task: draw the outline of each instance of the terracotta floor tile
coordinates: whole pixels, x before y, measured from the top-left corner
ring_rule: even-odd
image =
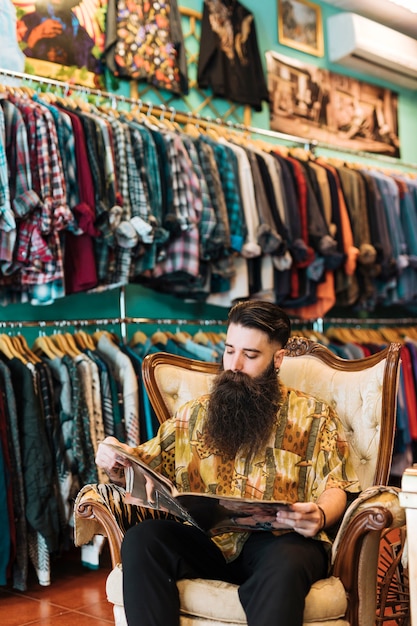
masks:
[[[108,620],[112,623],[114,622],[113,609],[113,605],[109,603],[106,598],[106,600],[96,603],[89,603],[85,606],[79,609],[78,608],[78,612],[87,614],[95,618],[100,619]]]
[[[98,619],[96,619],[92,622],[91,616],[75,612],[64,612],[60,614],[49,617],[47,617],[37,621],[31,622],[27,625],[23,626],[109,626],[109,621]]]
[[[21,626],[37,620],[46,619],[50,619],[51,623],[59,614],[66,610],[52,604],[47,600],[35,600],[22,596],[12,594],[2,593],[0,596],[0,624],[3,626]]]
[[[71,610],[76,610],[87,605],[99,603],[106,600],[105,589],[105,579],[107,574],[98,576],[96,572],[87,572],[78,576],[65,576],[55,581],[48,587],[35,587],[28,590],[25,594],[28,597],[39,600],[46,599],[55,604]]]
[[[11,585],[0,588],[0,626],[88,626],[107,626],[114,623],[112,607],[107,601],[105,591],[105,582],[111,567],[109,556],[105,552],[100,560],[100,568],[96,570],[89,570],[81,565],[80,550],[74,550],[51,563],[51,584],[47,586],[40,586],[33,570],[29,573],[26,592],[20,592],[12,589]]]

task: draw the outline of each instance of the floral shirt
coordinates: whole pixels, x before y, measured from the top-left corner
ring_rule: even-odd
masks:
[[[169,478],[179,490],[264,500],[286,500],[292,502],[316,501],[325,489],[336,487],[352,492],[360,491],[358,480],[349,457],[348,447],[341,424],[332,408],[327,404],[293,389],[283,388],[283,401],[277,416],[276,425],[263,452],[256,455],[252,462],[238,456],[232,460],[224,460],[219,452],[205,442],[205,425],[209,395],[187,403],[179,409],[174,417],[162,424],[155,438],[143,444],[136,449],[139,456],[151,467]],[[237,557],[248,536],[247,532],[231,532],[213,537],[213,541],[217,544],[228,561]],[[315,537],[330,544],[330,538],[322,531]],[[272,531],[276,533],[289,531]]]

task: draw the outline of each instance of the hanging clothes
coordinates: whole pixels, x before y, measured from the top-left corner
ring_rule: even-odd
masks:
[[[227,307],[237,298],[259,297],[273,300],[300,318],[323,317],[335,304],[360,310],[413,302],[417,295],[416,229],[417,181],[411,175],[379,171],[371,167],[349,165],[253,141],[235,133],[201,132],[187,124],[185,130],[136,111],[120,112],[74,99],[3,92],[0,99],[0,205],[0,302],[50,303],[66,294],[136,282],[173,295]]]
[[[165,89],[178,94],[188,94],[188,79],[184,40],[181,25],[181,20],[176,0],[168,0],[164,2],[145,2],[141,0],[108,0],[106,21],[106,39],[104,56],[107,67],[117,76],[147,82],[160,89]]]
[[[257,111],[261,110],[263,101],[269,102],[269,96],[257,42],[256,28],[253,14],[237,0],[204,0],[197,77],[199,87],[203,89],[211,88],[215,96],[226,98],[244,105],[249,105]]]

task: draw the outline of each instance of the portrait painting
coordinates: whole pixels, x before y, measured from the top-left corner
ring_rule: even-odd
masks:
[[[107,0],[13,0],[17,14],[17,38],[21,49],[26,57],[26,69],[28,73],[64,80],[72,80],[77,83],[93,87],[100,84],[99,76],[103,73],[100,60],[104,47],[104,25]]]
[[[279,43],[316,56],[323,56],[324,52],[324,46],[321,10],[319,6],[307,0],[278,0],[278,37]]]

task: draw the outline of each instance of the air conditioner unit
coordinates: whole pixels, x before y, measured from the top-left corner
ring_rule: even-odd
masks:
[[[328,17],[327,22],[327,32],[329,60],[361,72],[398,85],[411,89],[417,89],[417,40],[412,38],[371,20],[350,12],[344,12]]]

